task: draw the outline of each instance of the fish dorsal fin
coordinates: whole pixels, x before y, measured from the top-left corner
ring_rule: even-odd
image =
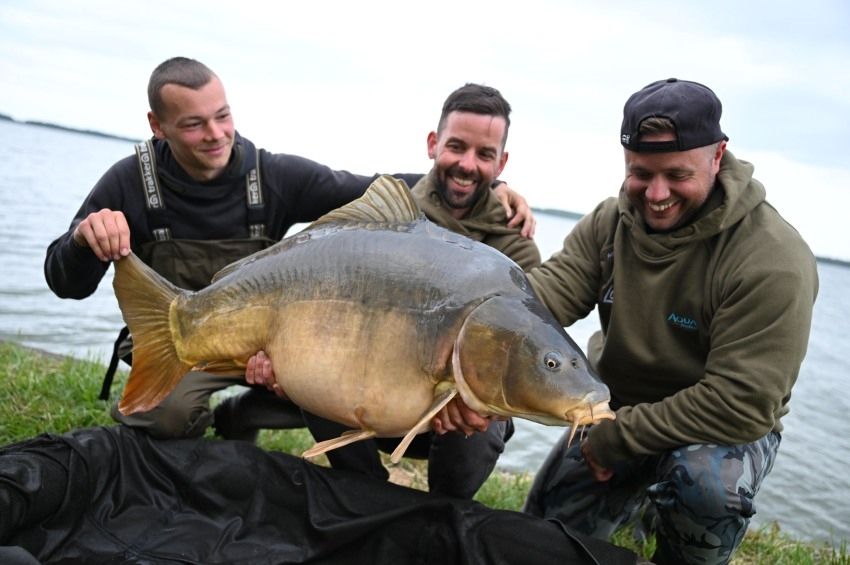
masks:
[[[311,224],[307,229],[328,224],[372,223],[379,224],[406,224],[420,219],[423,215],[410,190],[404,181],[395,178],[389,175],[381,175],[370,185],[362,196],[348,204],[326,214]]]
[[[370,185],[362,196],[346,205],[332,211],[319,218],[301,231],[267,248],[247,257],[238,260],[226,266],[216,273],[212,280],[213,283],[239,269],[244,265],[269,255],[273,255],[287,249],[296,239],[304,237],[312,229],[326,225],[365,224],[380,224],[403,225],[425,218],[406,183],[389,175],[381,175]]]

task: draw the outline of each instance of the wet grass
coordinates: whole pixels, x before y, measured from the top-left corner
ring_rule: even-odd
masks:
[[[36,351],[7,342],[0,342],[0,445],[6,445],[48,432],[59,434],[75,429],[103,425],[115,425],[108,413],[110,402],[97,399],[105,367],[100,363],[67,358]],[[797,541],[784,534],[776,523],[760,529],[749,531],[731,564],[736,565],[850,565],[847,540],[836,544],[815,544]],[[532,481],[532,476],[497,472],[490,477],[476,496],[478,501],[492,508],[519,510]],[[305,429],[262,432],[257,444],[266,449],[299,455],[312,444],[312,438]],[[391,470],[391,481],[424,490],[427,486],[425,461],[405,460]],[[630,531],[621,531],[611,540],[618,545],[630,548],[648,558],[654,549],[653,538],[639,544]],[[120,392],[127,375],[120,371],[113,386],[113,398]],[[326,465],[326,459],[320,458],[317,462]]]

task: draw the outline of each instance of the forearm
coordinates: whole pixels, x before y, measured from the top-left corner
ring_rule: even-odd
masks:
[[[523,271],[528,272],[532,269],[540,266],[541,262],[540,252],[534,240],[518,236],[512,236],[507,238],[507,243],[499,248],[502,253],[509,257],[523,269]]]
[[[47,250],[44,266],[45,279],[50,289],[60,298],[67,298],[80,299],[90,296],[96,289],[103,277],[110,263],[101,262],[90,249],[78,246],[72,239],[73,228],[52,243]]]
[[[776,428],[775,412],[769,407],[774,401],[762,402],[760,406],[751,405],[745,410],[717,394],[708,386],[696,385],[656,403],[643,403],[618,409],[616,420],[603,422],[593,428],[588,437],[589,449],[604,467],[610,467],[619,462],[640,456],[659,454],[685,445],[704,444],[737,445],[754,441]]]
[[[618,212],[615,199],[608,199],[599,205],[595,210],[583,217],[565,237],[563,247],[539,267],[528,273],[533,289],[543,303],[563,326],[568,326],[592,312],[600,298],[600,292],[610,275],[612,256],[611,252],[617,224]]]

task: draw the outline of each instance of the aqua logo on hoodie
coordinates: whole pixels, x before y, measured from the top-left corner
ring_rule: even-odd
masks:
[[[695,331],[699,328],[697,322],[693,319],[686,316],[682,316],[675,313],[676,312],[671,312],[667,318],[667,322],[676,327],[687,330],[691,331]]]

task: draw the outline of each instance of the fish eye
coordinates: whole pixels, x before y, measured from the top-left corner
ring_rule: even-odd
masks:
[[[554,352],[550,352],[544,355],[544,364],[548,370],[556,370],[561,367],[562,363],[562,358],[558,353]]]

